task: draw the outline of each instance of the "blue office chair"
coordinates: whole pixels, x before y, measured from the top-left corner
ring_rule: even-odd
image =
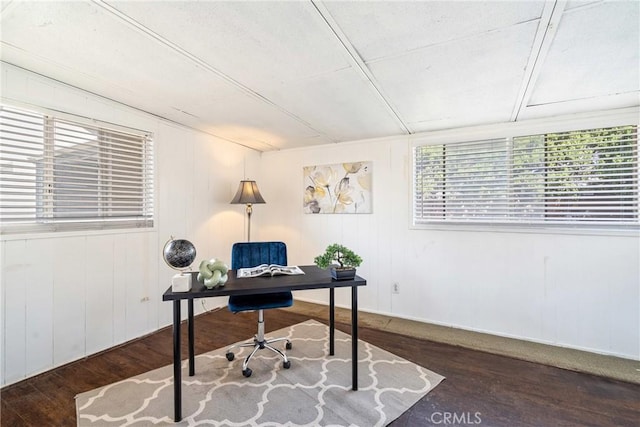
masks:
[[[254,337],[253,341],[234,345],[227,350],[226,356],[229,361],[233,360],[235,356],[231,350],[236,347],[254,347],[253,351],[245,358],[242,367],[242,374],[246,377],[251,376],[252,371],[248,366],[249,361],[258,350],[266,348],[278,354],[283,360],[283,367],[286,369],[290,368],[290,362],[284,352],[272,346],[274,342],[286,341],[285,349],[289,350],[293,347],[290,340],[286,338],[265,339],[264,332],[264,317],[263,310],[277,308],[288,307],[293,304],[293,297],[291,292],[280,292],[280,293],[233,296],[229,297],[228,306],[229,310],[234,313],[246,311],[258,311],[258,332]],[[247,242],[245,243],[235,243],[232,248],[231,265],[233,269],[254,267],[263,264],[272,264],[287,265],[286,245],[282,242]]]

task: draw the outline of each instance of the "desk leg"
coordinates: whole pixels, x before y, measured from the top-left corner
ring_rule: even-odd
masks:
[[[358,390],[358,319],[357,296],[357,286],[352,286],[352,308],[351,306],[352,314],[352,331],[351,335],[352,341],[352,390]]]
[[[180,308],[181,300],[173,300],[173,342],[174,346],[173,351],[174,363],[174,421],[177,422],[181,421],[182,416],[181,415],[181,341],[180,337],[181,315]]]
[[[332,356],[335,354],[335,291],[334,287],[329,289],[330,293],[329,314],[329,321],[330,325],[329,334],[330,347],[329,351],[329,355]]]
[[[194,346],[194,299],[188,299],[188,340],[189,362],[189,376],[194,376],[195,374]]]

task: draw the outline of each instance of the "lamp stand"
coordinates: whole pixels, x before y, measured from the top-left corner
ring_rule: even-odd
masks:
[[[251,222],[252,209],[252,205],[251,203],[247,203],[246,207],[246,211],[248,219],[248,230],[247,241],[250,242]]]

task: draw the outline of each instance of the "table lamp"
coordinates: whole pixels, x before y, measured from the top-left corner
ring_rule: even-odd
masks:
[[[248,219],[248,230],[247,239],[250,243],[250,229],[252,209],[252,204],[262,204],[266,203],[260,193],[256,182],[252,180],[242,180],[234,197],[230,203],[233,204],[246,204],[246,211]]]

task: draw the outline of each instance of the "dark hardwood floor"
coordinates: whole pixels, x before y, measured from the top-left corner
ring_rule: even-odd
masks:
[[[360,328],[360,338],[443,375],[447,378],[431,392],[393,423],[393,427],[410,426],[450,426],[454,425],[509,426],[638,426],[640,418],[640,386],[448,345],[402,336],[367,328]],[[76,426],[74,395],[172,363],[172,330],[168,328],[141,339],[4,388],[0,392],[2,405],[0,414],[2,426]],[[256,330],[256,314],[252,313],[234,315],[223,309],[199,316],[196,321],[196,353],[206,352],[251,337]],[[311,317],[280,310],[271,310],[266,315],[267,332],[306,320]],[[337,324],[338,328],[348,333],[350,325]],[[187,351],[184,345],[183,358]]]

